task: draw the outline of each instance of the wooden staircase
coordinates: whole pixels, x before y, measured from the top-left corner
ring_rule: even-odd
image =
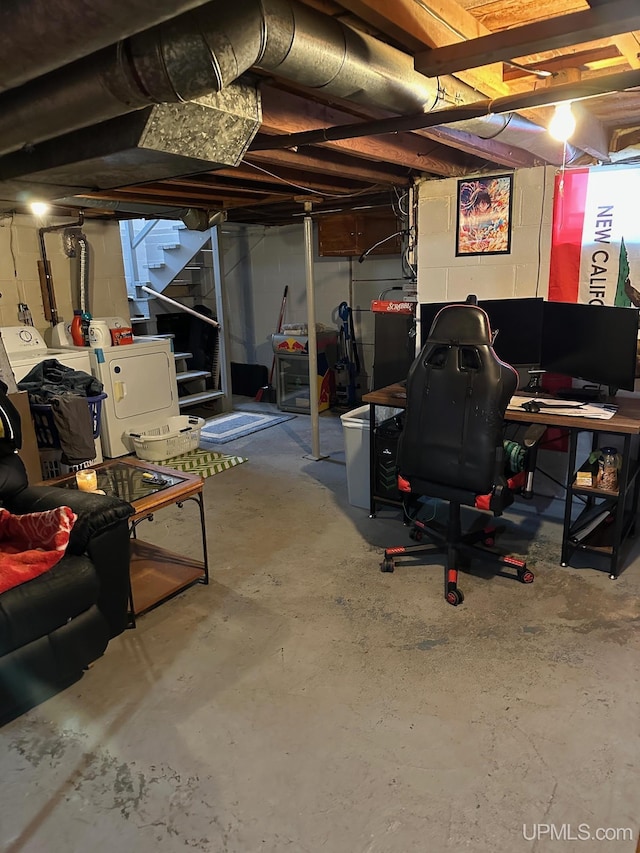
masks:
[[[212,378],[214,372],[203,370],[192,370],[187,368],[187,360],[192,357],[192,353],[184,352],[177,352],[173,354],[176,362],[176,376],[178,385],[179,405],[181,411],[190,407],[203,405],[224,396],[221,390],[207,388],[207,380]]]

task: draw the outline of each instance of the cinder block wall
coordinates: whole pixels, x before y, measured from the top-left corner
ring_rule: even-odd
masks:
[[[285,285],[289,287],[285,322],[307,322],[304,232],[301,223],[276,227],[225,225],[222,234],[228,327],[231,339],[231,361],[243,363],[260,363],[270,367],[273,356],[270,337],[274,331]],[[371,301],[392,286],[402,286],[402,270],[400,256],[369,256],[362,265],[350,257],[319,257],[317,249],[317,233],[314,228],[314,270],[316,321],[336,330],[342,326],[338,313],[339,304],[345,300],[352,309],[356,336],[361,357],[363,386],[369,384],[372,372],[374,323],[370,308]]]
[[[50,323],[45,319],[37,263],[41,259],[38,229],[44,225],[65,224],[65,219],[49,219],[41,221],[30,215],[5,215],[0,220],[0,326],[19,325],[18,303],[24,302],[29,306],[35,326],[42,332],[50,330]],[[81,228],[88,241],[90,310],[94,316],[122,316],[128,320],[129,313],[118,223],[95,222],[87,221]],[[52,232],[45,235],[47,255],[50,262],[59,317],[67,322],[72,319],[74,307],[79,307],[79,267],[77,259],[69,259],[63,251],[62,232]]]
[[[463,299],[472,292],[481,299],[541,296],[546,298],[548,293],[549,266],[553,201],[554,167],[541,167],[514,171],[511,250],[509,254],[455,257],[457,179],[424,180],[419,187],[418,222],[418,298],[420,302],[437,302]]]

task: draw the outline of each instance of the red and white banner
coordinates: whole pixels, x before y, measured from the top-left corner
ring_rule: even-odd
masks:
[[[549,291],[548,299],[556,301],[575,301],[584,303],[640,307],[640,217],[637,212],[637,200],[640,196],[640,169],[629,167],[605,168],[570,170],[556,176],[553,217]]]

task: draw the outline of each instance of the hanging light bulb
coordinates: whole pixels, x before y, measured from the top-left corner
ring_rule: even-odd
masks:
[[[566,142],[575,131],[576,121],[571,109],[571,101],[566,101],[557,104],[548,128],[550,135],[559,141]]]
[[[35,201],[30,204],[31,211],[35,216],[40,218],[46,215],[50,208],[48,204],[44,202]]]

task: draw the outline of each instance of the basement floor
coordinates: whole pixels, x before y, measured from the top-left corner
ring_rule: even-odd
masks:
[[[469,850],[475,853],[558,853],[575,850],[633,853],[638,838],[640,681],[640,552],[635,545],[626,572],[615,582],[589,566],[562,569],[558,564],[560,525],[516,504],[503,519],[502,544],[526,558],[537,579],[530,587],[502,578],[462,575],[465,603],[456,610],[443,601],[440,565],[399,567],[394,574],[379,573],[382,547],[409,541],[397,511],[385,508],[376,519],[348,504],[342,424],[333,412],[321,417],[321,449],[329,458],[312,462],[310,420],[304,415],[223,446],[224,451],[245,455],[250,460],[205,482],[212,583],[193,587],[139,619],[137,629],[124,632],[77,684],[1,729],[0,848],[8,853],[81,853],[205,851],[209,853],[423,853]],[[139,527],[139,536],[200,556],[196,505],[159,512],[154,522]],[[603,829],[612,840],[576,840]]]

